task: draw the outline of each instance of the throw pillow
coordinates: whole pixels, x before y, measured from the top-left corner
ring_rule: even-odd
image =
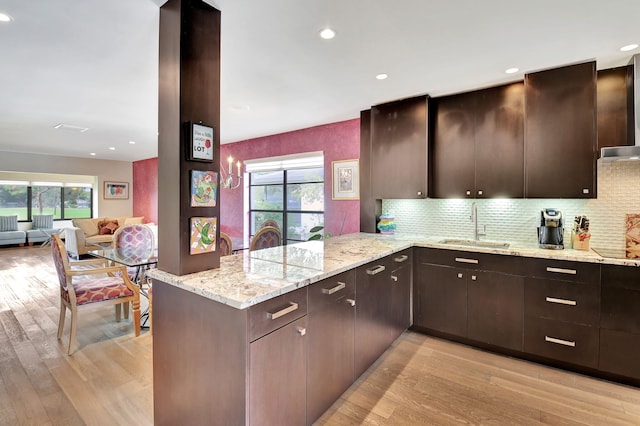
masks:
[[[138,224],[142,224],[144,219],[144,216],[140,217],[129,217],[125,218],[124,225]]]
[[[18,219],[17,221],[18,215],[13,215],[15,216],[0,216],[0,232],[9,231],[17,231],[18,229]]]
[[[33,221],[32,228],[35,229],[52,229],[53,227],[53,215],[33,215]]]
[[[118,224],[117,221],[113,220],[105,220],[98,223],[99,234],[102,235],[109,235],[113,234],[116,229],[118,228]]]

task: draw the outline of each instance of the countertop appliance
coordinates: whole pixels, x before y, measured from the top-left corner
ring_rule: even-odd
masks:
[[[540,224],[538,231],[539,247],[547,249],[564,249],[563,239],[564,235],[564,230],[562,214],[559,210],[551,208],[546,208],[541,211]]]

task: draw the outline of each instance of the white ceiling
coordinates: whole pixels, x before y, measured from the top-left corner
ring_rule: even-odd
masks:
[[[425,93],[436,96],[522,79],[523,73],[596,58],[598,69],[627,64],[633,52],[619,52],[620,46],[640,42],[640,0],[562,0],[399,0],[209,0],[222,12],[221,141],[226,143],[359,117],[360,111],[379,103]],[[14,17],[11,23],[0,23],[0,150],[91,158],[134,161],[157,156],[158,8],[165,0],[5,0],[0,3],[0,10]],[[317,32],[328,24],[338,33],[332,41],[320,39]],[[84,133],[52,128],[58,123],[90,128]],[[504,69],[517,66],[522,72],[506,76]],[[388,80],[375,80],[378,73],[389,73]]]

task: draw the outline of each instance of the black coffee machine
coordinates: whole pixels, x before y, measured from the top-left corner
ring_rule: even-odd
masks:
[[[562,214],[559,210],[548,208],[542,210],[541,213],[540,225],[538,229],[539,247],[547,249],[564,249],[563,240],[563,236],[564,232]]]

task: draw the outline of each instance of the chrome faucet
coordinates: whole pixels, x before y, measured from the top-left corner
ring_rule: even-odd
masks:
[[[486,234],[486,226],[485,224],[483,228],[484,232],[482,232],[482,233],[478,231],[478,219],[477,204],[474,200],[474,202],[472,202],[470,219],[472,221],[474,228],[474,240],[477,241],[479,240],[479,237],[487,235]]]

